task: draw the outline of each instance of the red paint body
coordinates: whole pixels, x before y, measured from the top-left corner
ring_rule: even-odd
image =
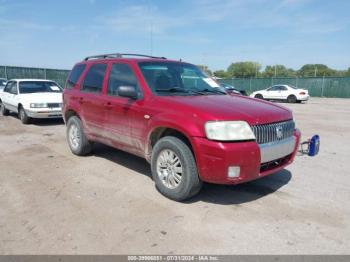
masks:
[[[290,155],[278,166],[264,171],[260,171],[260,151],[259,146],[255,141],[243,142],[220,142],[208,140],[205,133],[204,125],[207,121],[220,120],[242,120],[251,125],[272,123],[289,120],[293,118],[290,110],[272,103],[238,95],[179,96],[157,96],[152,93],[145,80],[138,66],[139,61],[165,61],[161,59],[120,59],[104,59],[81,62],[87,66],[74,87],[70,90],[65,89],[63,97],[63,113],[66,119],[68,112],[73,112],[80,117],[83,123],[85,133],[90,140],[98,141],[142,157],[149,161],[152,149],[150,143],[151,134],[158,128],[170,128],[182,133],[190,142],[194,153],[200,178],[207,182],[225,184],[235,184],[255,179],[276,172],[292,162],[296,153],[300,138],[300,132],[295,130],[294,135],[296,139],[295,151]],[[126,63],[131,67],[137,78],[143,94],[142,98],[136,100],[120,97],[107,96],[107,87],[109,74],[113,63]],[[85,75],[91,65],[98,62],[108,64],[104,80],[103,89],[101,94],[84,93],[79,91]],[[231,179],[227,177],[227,166],[241,166],[241,174],[239,178]],[[145,115],[151,116],[146,120]]]

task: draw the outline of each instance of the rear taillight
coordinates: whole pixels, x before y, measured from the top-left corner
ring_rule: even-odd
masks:
[[[305,95],[307,93],[303,92],[298,93],[301,95]]]

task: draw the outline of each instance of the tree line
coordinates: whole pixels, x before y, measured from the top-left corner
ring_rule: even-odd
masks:
[[[248,61],[238,62],[233,63],[225,70],[219,70],[212,72],[207,66],[199,65],[200,68],[209,74],[216,77],[221,78],[239,78],[270,77],[337,77],[343,77],[350,76],[350,67],[346,70],[337,70],[330,68],[326,65],[322,64],[307,64],[302,66],[299,70],[295,70],[287,67],[283,65],[267,65],[263,71],[260,63]]]

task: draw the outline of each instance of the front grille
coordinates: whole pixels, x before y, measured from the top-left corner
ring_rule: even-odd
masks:
[[[61,104],[59,103],[49,103],[47,104],[48,108],[57,108],[61,107]]]
[[[292,136],[295,128],[295,124],[293,120],[289,120],[289,121],[260,125],[256,125],[252,126],[252,129],[255,135],[257,143],[259,144],[263,144],[277,141],[285,139]]]

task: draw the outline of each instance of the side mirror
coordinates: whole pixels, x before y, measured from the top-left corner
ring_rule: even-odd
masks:
[[[128,97],[126,98],[136,99],[138,97],[138,93],[137,92],[136,87],[132,86],[119,86],[118,91],[118,95],[122,97]]]

